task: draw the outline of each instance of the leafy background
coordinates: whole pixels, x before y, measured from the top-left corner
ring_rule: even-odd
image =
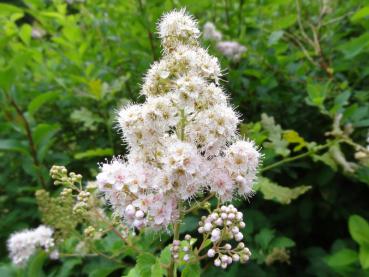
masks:
[[[0,246],[1,276],[135,276],[163,276],[152,254],[159,255],[158,234],[143,234],[141,242],[148,253],[138,256],[127,254],[128,261],[123,267],[101,257],[67,258],[52,262],[47,261],[44,252],[36,255],[25,269],[17,269],[9,264],[6,249],[6,240],[10,233],[23,228],[38,226],[40,219],[34,193],[39,188],[57,192],[48,176],[48,169],[54,164],[66,165],[70,170],[83,174],[85,180],[93,180],[98,168],[97,163],[112,155],[123,154],[125,149],[114,129],[115,110],[128,101],[142,101],[138,94],[142,77],[152,62],[161,56],[161,48],[155,32],[156,22],[163,13],[174,8],[186,7],[198,19],[201,26],[208,21],[213,21],[226,40],[234,40],[248,47],[240,62],[227,61],[211,42],[203,41],[211,53],[219,58],[226,73],[222,84],[231,95],[233,103],[242,114],[245,123],[240,126],[242,135],[253,138],[262,148],[264,159],[256,194],[251,201],[235,201],[246,216],[246,241],[253,253],[252,260],[246,265],[234,265],[225,272],[203,263],[202,276],[237,276],[241,274],[252,276],[369,276],[369,207],[368,203],[369,175],[368,162],[355,159],[359,144],[366,148],[369,122],[369,5],[359,0],[281,0],[167,1],[157,0],[61,1],[26,0],[0,2],[0,184]],[[105,236],[100,243],[102,251],[112,253],[123,246],[112,236]],[[183,232],[195,232],[198,214],[185,220]],[[199,267],[183,269],[183,276],[196,276],[201,271]],[[165,263],[167,249],[161,253],[161,261]],[[160,239],[164,242],[167,236],[160,234]]]

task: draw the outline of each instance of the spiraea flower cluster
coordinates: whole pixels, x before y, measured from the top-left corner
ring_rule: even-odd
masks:
[[[55,243],[53,237],[53,230],[47,226],[41,225],[37,228],[32,230],[26,230],[12,234],[8,240],[7,245],[9,252],[10,257],[13,263],[18,266],[21,266],[27,263],[28,259],[39,249],[42,249],[49,253],[50,258],[54,259],[58,259],[58,251],[54,249],[55,247]]]
[[[221,201],[231,200],[235,195],[246,196],[252,194],[252,184],[255,179],[260,155],[253,142],[241,139],[237,132],[239,117],[229,102],[227,96],[219,83],[221,71],[217,58],[209,55],[206,50],[199,46],[198,39],[200,33],[196,21],[183,10],[170,12],[163,16],[158,25],[159,33],[164,51],[163,58],[152,65],[144,79],[141,93],[147,98],[143,104],[131,104],[122,108],[118,113],[117,122],[123,138],[129,150],[127,157],[116,157],[111,161],[101,165],[101,171],[97,177],[98,187],[115,211],[128,226],[139,228],[148,227],[156,229],[166,229],[169,224],[178,222],[180,215],[180,206],[209,191],[215,193]]]
[[[207,255],[210,258],[214,258],[214,265],[225,268],[233,262],[239,262],[244,263],[248,261],[251,255],[250,251],[242,241],[243,235],[241,231],[246,225],[243,219],[243,214],[236,209],[232,204],[228,206],[222,206],[214,211],[207,217],[204,216],[199,223],[198,232],[206,238],[210,237],[213,246],[208,250]],[[239,243],[234,248],[230,243],[232,240]]]
[[[215,42],[216,43],[216,47],[218,50],[220,52],[226,57],[231,60],[235,62],[239,61],[243,53],[247,52],[247,48],[239,43],[235,41],[222,41],[222,33],[216,29],[215,25],[211,22],[207,22],[204,26],[203,29],[204,35],[204,39]]]

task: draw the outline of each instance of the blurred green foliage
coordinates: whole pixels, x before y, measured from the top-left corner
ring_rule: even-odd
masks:
[[[149,65],[160,56],[160,46],[155,31],[155,23],[162,13],[175,8],[186,7],[198,19],[201,26],[208,21],[213,21],[226,40],[236,40],[248,48],[239,62],[227,61],[210,42],[203,42],[219,58],[226,73],[222,83],[231,95],[233,103],[243,115],[246,123],[241,125],[241,134],[254,139],[262,148],[264,160],[260,181],[256,186],[257,193],[251,202],[239,200],[236,204],[243,209],[246,216],[246,240],[253,254],[251,262],[246,265],[234,265],[225,272],[202,263],[203,276],[290,276],[369,276],[369,217],[368,195],[369,189],[369,173],[367,152],[369,115],[369,4],[359,0],[241,0],[237,1],[149,0],[126,1],[72,0],[24,0],[20,1],[0,1],[0,167],[1,261],[0,276],[163,276],[159,263],[166,264],[169,249],[159,250],[168,237],[164,234],[141,234],[142,248],[148,252],[136,256],[114,236],[107,235],[95,246],[100,252],[125,259],[126,263],[121,265],[103,257],[64,257],[59,261],[47,262],[45,253],[35,255],[24,270],[16,269],[8,264],[5,247],[6,238],[14,231],[37,225],[40,219],[34,194],[40,188],[57,191],[51,184],[47,173],[52,164],[62,164],[92,180],[96,174],[98,162],[107,157],[124,153],[124,146],[113,128],[115,110],[129,101],[142,101],[139,93],[141,80]],[[187,232],[195,231],[198,214],[184,222],[183,227]],[[198,276],[201,271],[199,265],[183,268],[183,276]],[[64,247],[71,247],[77,243],[74,237]]]

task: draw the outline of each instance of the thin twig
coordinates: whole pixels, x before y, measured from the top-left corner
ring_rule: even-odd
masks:
[[[38,160],[36,148],[31,130],[30,125],[23,112],[14,99],[8,94],[6,94],[7,99],[14,108],[21,119],[25,129],[28,142],[29,142],[30,151],[33,161],[34,165],[36,169],[36,173],[40,182],[42,186],[42,187],[46,188],[46,183],[44,178],[43,177],[41,171],[40,173],[41,168],[41,164],[39,160]]]
[[[145,21],[144,26],[146,30],[147,34],[150,44],[152,55],[154,60],[156,60],[156,49],[154,41],[154,37],[150,28],[150,25],[152,24],[149,24],[144,6],[142,2],[142,0],[137,0],[137,1],[139,5],[139,9],[143,20]]]

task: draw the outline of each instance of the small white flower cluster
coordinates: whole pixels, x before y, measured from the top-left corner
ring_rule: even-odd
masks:
[[[220,266],[223,268],[227,268],[227,266],[233,262],[237,262],[246,263],[251,255],[250,249],[246,248],[242,241],[243,235],[240,230],[246,227],[243,221],[243,214],[236,209],[232,204],[228,206],[223,206],[213,211],[208,217],[203,217],[199,224],[198,232],[206,237],[210,236],[210,239],[213,245],[207,252],[207,256],[212,258],[216,257],[214,261],[214,266]],[[221,246],[224,241],[228,241],[232,239],[239,243],[234,249],[230,243],[227,243]]]
[[[222,42],[218,42],[216,46],[218,50],[219,51],[226,57],[231,60],[236,62],[239,61],[243,53],[246,52],[247,48],[239,43],[235,41],[220,41]]]
[[[203,36],[205,40],[208,40],[217,42],[222,40],[222,33],[216,29],[215,25],[211,22],[206,22],[204,26],[203,27]]]
[[[153,65],[146,76],[142,88],[142,94],[147,98],[145,103],[126,106],[119,111],[117,120],[124,140],[129,148],[129,154],[124,158],[117,157],[110,162],[103,164],[97,178],[98,187],[108,200],[116,213],[120,215],[128,225],[137,228],[150,227],[156,229],[161,229],[178,220],[179,216],[178,205],[180,201],[191,200],[205,190],[214,191],[222,201],[231,200],[235,193],[246,197],[252,193],[252,184],[255,180],[260,154],[252,142],[240,139],[237,134],[238,116],[229,103],[226,95],[218,83],[221,73],[220,67],[217,59],[198,46],[197,40],[199,33],[196,22],[183,10],[167,13],[161,20],[158,26],[164,49],[164,57]]]
[[[204,39],[211,41],[213,41],[216,43],[216,47],[218,50],[220,52],[226,57],[231,60],[235,62],[239,61],[243,53],[247,51],[247,48],[239,43],[235,41],[222,41],[222,33],[216,29],[215,25],[211,22],[207,22],[203,27]]]
[[[12,234],[7,242],[7,246],[9,251],[9,255],[12,261],[15,265],[20,266],[25,265],[30,257],[40,248],[44,249],[45,251],[49,253],[50,258],[57,259],[59,255],[57,250],[54,250],[55,244],[53,237],[53,230],[47,226],[41,225],[37,228],[32,230],[26,230]]]

